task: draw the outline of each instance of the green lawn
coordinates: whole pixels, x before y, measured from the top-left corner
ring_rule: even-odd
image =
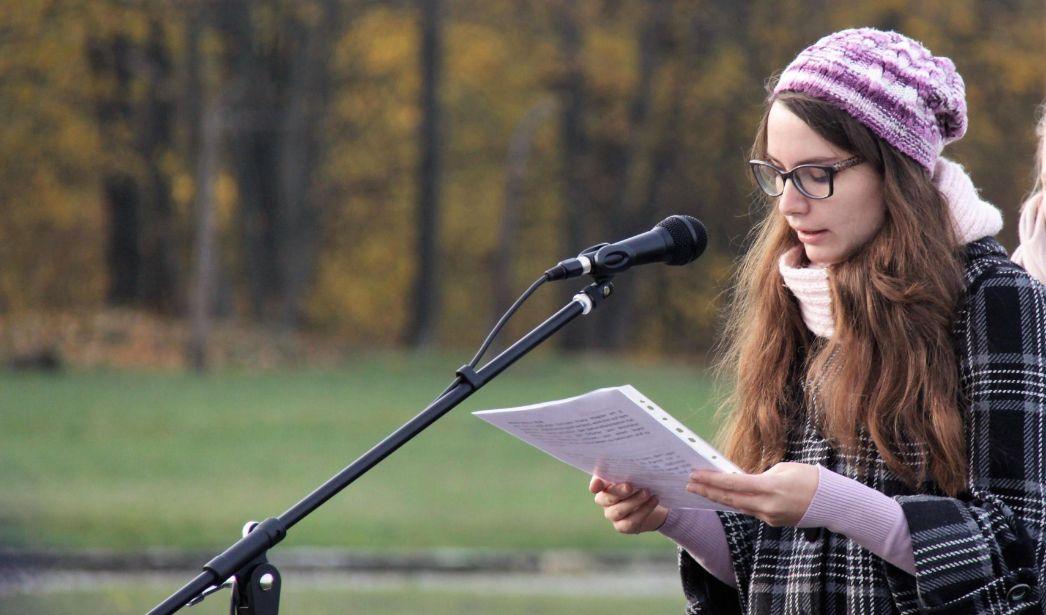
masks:
[[[308,613],[312,615],[346,615],[350,614],[389,615],[424,613],[428,615],[488,614],[505,615],[592,615],[621,612],[674,614],[682,611],[684,602],[681,590],[676,597],[644,596],[637,597],[619,596],[606,597],[547,595],[484,594],[417,589],[401,590],[347,590],[298,588],[288,583],[281,593],[280,612],[289,614]],[[54,615],[70,613],[104,613],[112,615],[139,615],[165,598],[169,591],[134,585],[104,586],[93,591],[76,591],[5,596],[0,595],[0,613],[17,613],[23,615]],[[229,593],[225,589],[199,605],[179,611],[192,615],[224,615],[228,613]]]
[[[354,360],[337,369],[258,374],[223,373],[202,378],[187,374],[100,372],[49,374],[0,373],[0,545],[67,548],[99,547],[130,550],[155,545],[194,548],[222,547],[235,540],[244,521],[278,515],[427,405],[468,357],[381,355]],[[519,363],[291,530],[284,545],[390,549],[423,549],[431,547],[657,549],[667,546],[659,536],[625,537],[614,533],[591,501],[585,475],[554,460],[469,415],[471,410],[529,403],[578,394],[597,387],[632,383],[704,436],[714,431],[710,385],[700,368],[686,365],[646,365],[531,357]]]

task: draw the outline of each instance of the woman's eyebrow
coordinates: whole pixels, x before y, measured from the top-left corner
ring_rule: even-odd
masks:
[[[807,158],[798,162],[792,167],[807,164],[823,164],[835,162],[840,157],[832,155],[833,156],[819,156]],[[774,163],[782,168],[784,168],[778,159],[768,153],[767,156],[768,161]]]

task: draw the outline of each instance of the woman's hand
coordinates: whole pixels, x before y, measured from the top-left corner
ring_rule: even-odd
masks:
[[[595,495],[595,503],[604,508],[604,515],[618,532],[626,534],[635,534],[656,530],[663,525],[668,515],[668,509],[659,505],[656,497],[645,489],[637,490],[626,483],[609,483],[593,476],[588,490]]]
[[[733,474],[722,472],[701,471],[692,474],[687,490],[719,503],[727,505],[776,527],[797,525],[806,512],[818,486],[819,474],[816,466],[803,463],[781,462],[761,474]]]

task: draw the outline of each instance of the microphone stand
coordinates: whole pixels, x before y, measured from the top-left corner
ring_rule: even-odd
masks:
[[[209,594],[221,589],[225,581],[234,577],[230,611],[235,615],[278,615],[281,581],[278,569],[267,561],[266,552],[285,538],[288,530],[503,371],[579,315],[586,315],[613,292],[611,276],[601,276],[573,297],[569,303],[477,371],[467,364],[458,369],[453,386],[420,413],[281,515],[244,528],[245,536],[203,566],[203,572],[150,611],[147,615],[169,615],[189,603],[196,604]]]

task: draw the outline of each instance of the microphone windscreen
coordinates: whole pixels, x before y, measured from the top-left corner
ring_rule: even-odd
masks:
[[[669,265],[684,265],[693,261],[703,253],[707,245],[707,232],[703,224],[697,219],[691,216],[681,215],[673,215],[660,222],[655,226],[665,229],[671,236],[673,245],[664,262]]]

